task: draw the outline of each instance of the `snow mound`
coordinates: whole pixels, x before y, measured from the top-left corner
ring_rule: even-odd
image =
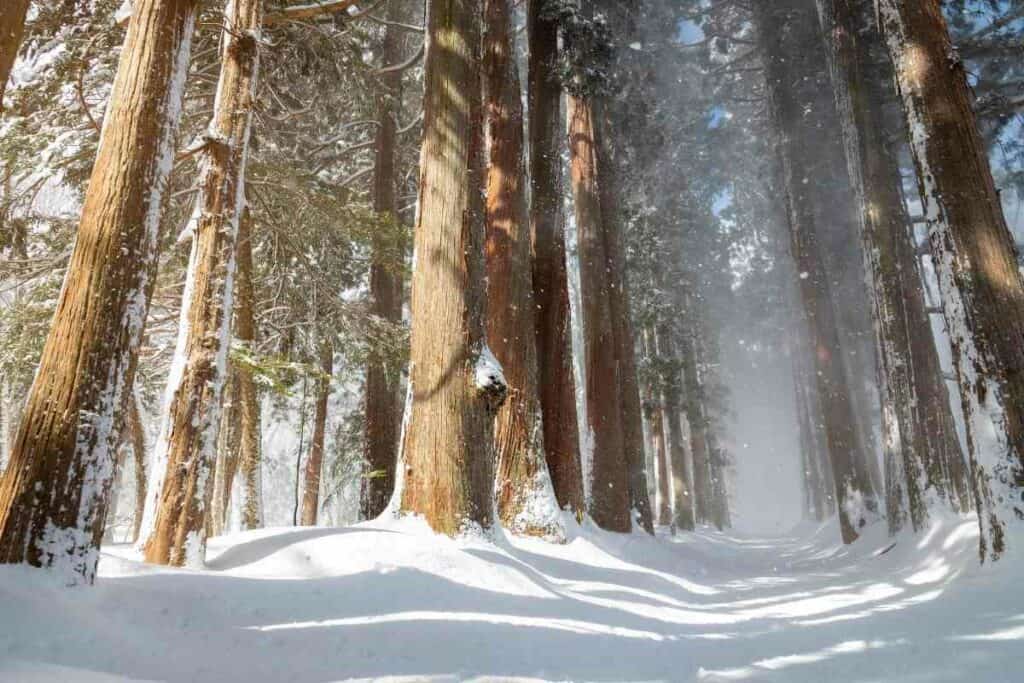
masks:
[[[128,545],[105,549],[94,589],[66,589],[46,571],[0,566],[0,681],[294,681],[307,683],[341,680],[436,681],[488,680],[801,681],[1016,681],[1024,630],[1024,597],[1018,589],[1024,554],[1024,535],[1017,533],[1008,557],[993,565],[977,565],[977,522],[970,518],[948,518],[924,534],[890,540],[878,524],[850,549],[837,545],[835,524],[801,527],[785,538],[752,538],[706,531],[677,537],[609,534],[585,523],[562,545],[509,537],[451,539],[433,534],[420,519],[387,519],[346,528],[270,529],[211,539],[208,566],[202,570],[167,569],[139,563]]]

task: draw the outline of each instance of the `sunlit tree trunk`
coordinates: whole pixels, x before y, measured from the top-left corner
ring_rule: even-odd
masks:
[[[393,494],[401,416],[400,387],[401,369],[394,359],[372,354],[367,364],[365,398],[365,455],[369,477],[363,479],[361,515],[365,520],[375,518],[384,510]],[[397,144],[397,114],[400,109],[402,94],[402,71],[394,70],[381,75],[376,103],[378,122],[372,196],[375,211],[385,220],[397,222],[395,155]],[[397,324],[402,320],[403,286],[398,245],[394,237],[399,232],[393,228],[385,236],[375,235],[370,277],[371,312],[390,323]],[[386,28],[380,61],[387,66],[401,62],[403,41],[401,28],[390,25]],[[405,16],[399,2],[391,2],[386,15],[394,22]]]
[[[824,267],[813,205],[809,196],[810,188],[802,180],[811,176],[807,161],[816,151],[809,149],[802,131],[804,108],[794,87],[793,64],[796,52],[790,52],[785,24],[792,14],[794,6],[791,0],[785,2],[754,5],[764,55],[766,83],[771,115],[778,137],[778,146],[791,238],[791,250],[798,272],[802,304],[808,320],[818,397],[820,401],[833,474],[842,540],[850,544],[858,538],[860,529],[876,517],[878,505],[867,468],[867,458],[855,427],[856,422],[847,378],[841,361],[838,330],[832,305],[831,284]]]
[[[196,7],[194,0],[140,0],[122,51],[94,167],[84,201],[77,239],[36,376],[29,394],[10,461],[0,484],[0,562],[59,567],[68,581],[93,581],[102,536],[125,395],[130,390],[154,276],[162,201],[173,154],[173,145],[189,57]]]
[[[423,133],[419,213],[415,234],[415,263],[412,280],[412,312],[411,365],[407,423],[402,439],[401,512],[421,514],[434,530],[451,535],[476,527],[491,528],[493,521],[493,486],[494,480],[493,417],[508,390],[485,342],[484,227],[482,197],[481,23],[480,4],[469,0],[428,0]]]
[[[237,237],[244,200],[244,174],[259,62],[259,38],[263,11],[262,0],[230,0],[225,11],[221,70],[211,127],[206,135],[193,233],[193,253],[184,296],[188,301],[183,307],[181,345],[177,350],[182,371],[170,377],[164,429],[167,468],[153,525],[144,549],[145,559],[152,563],[199,566],[205,560],[207,502],[209,481],[216,450],[231,334]]]
[[[27,13],[31,0],[5,0],[0,7],[0,114],[3,110],[3,100],[6,87],[22,41]]]
[[[321,342],[319,354],[319,376],[317,382],[317,399],[315,407],[313,431],[309,455],[306,461],[302,506],[300,523],[305,526],[316,526],[318,518],[320,494],[324,455],[327,415],[333,369],[333,347],[330,343]]]
[[[558,28],[555,22],[541,16],[547,0],[528,0],[527,12],[529,51],[528,78],[531,200],[530,216],[533,245],[533,285],[536,313],[538,372],[545,456],[559,506],[581,516],[585,510],[572,358],[568,284],[562,204],[560,143],[563,133],[563,122],[561,118],[561,88],[556,78],[554,66],[558,57]]]
[[[1024,285],[983,142],[978,132],[964,67],[955,54],[938,0],[876,0],[907,122],[929,233],[964,411],[976,503],[981,527],[980,554],[996,559],[1005,551],[1005,520],[1011,515],[1024,516],[1021,494],[1024,473]]]
[[[544,457],[538,384],[534,303],[532,285],[530,230],[527,209],[522,100],[512,41],[511,10],[508,0],[486,0],[484,44],[484,102],[489,156],[486,205],[487,343],[503,368],[511,395],[498,412],[495,423],[495,444],[497,453],[496,492],[499,515],[503,526],[515,533],[561,539],[565,537]]]

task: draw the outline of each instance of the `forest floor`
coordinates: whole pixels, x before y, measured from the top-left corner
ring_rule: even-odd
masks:
[[[775,681],[844,682],[1019,681],[1024,651],[1024,535],[1015,532],[1010,556],[993,565],[978,567],[974,520],[948,519],[923,535],[901,537],[895,548],[880,527],[849,549],[836,545],[832,527],[802,528],[784,538],[753,538],[707,532],[677,537],[609,534],[587,527],[563,547],[529,539],[449,539],[431,534],[419,520],[377,522],[339,529],[271,529],[212,539],[207,571],[169,570],[137,563],[126,545],[105,550],[94,589],[67,589],[55,584],[53,575],[22,567],[0,567],[0,681],[124,681],[128,680],[314,682],[354,679],[401,681],[521,680],[624,681]]]

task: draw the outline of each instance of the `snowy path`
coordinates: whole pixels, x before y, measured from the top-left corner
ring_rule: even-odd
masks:
[[[318,682],[348,679],[422,680],[727,681],[1016,681],[1024,652],[1024,595],[1019,582],[1024,562],[1012,557],[990,568],[975,567],[976,524],[957,519],[922,537],[906,537],[888,553],[884,533],[847,551],[825,542],[831,529],[803,538],[745,539],[705,533],[680,540],[609,535],[591,529],[561,548],[525,539],[491,545],[480,541],[452,541],[428,533],[416,522],[364,525],[343,529],[276,529],[213,540],[210,569],[202,572],[159,570],[127,560],[128,549],[118,547],[104,557],[99,584],[92,590],[66,590],[53,585],[48,575],[24,568],[0,567],[0,681],[121,681],[125,680]],[[1013,548],[1024,554],[1024,537]]]

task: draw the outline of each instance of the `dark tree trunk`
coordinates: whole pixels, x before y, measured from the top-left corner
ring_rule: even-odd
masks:
[[[394,359],[371,355],[366,368],[365,410],[365,457],[369,476],[364,479],[361,504],[362,519],[373,519],[383,512],[393,494],[401,416],[400,387],[401,369]],[[402,71],[389,71],[381,76],[376,106],[379,125],[376,140],[376,154],[372,189],[374,209],[384,220],[397,222],[396,183],[397,114],[400,109],[402,94]],[[403,250],[391,239],[377,235],[374,240],[370,279],[371,313],[392,324],[400,324],[402,320],[403,284],[399,259]],[[398,64],[402,58],[402,29],[389,25],[385,29],[381,60],[386,65]],[[387,17],[394,22],[405,17],[400,2],[391,2]],[[399,234],[396,229],[389,231],[389,235]]]
[[[3,113],[3,100],[7,83],[21,45],[27,13],[31,0],[4,0],[0,10],[0,113]]]
[[[560,142],[563,134],[561,112],[561,88],[555,76],[555,65],[558,58],[558,28],[555,22],[543,18],[541,13],[547,0],[529,0],[527,12],[529,43],[529,136],[531,194],[532,200],[530,215],[534,257],[533,266],[533,284],[536,312],[538,371],[545,453],[550,474],[559,506],[581,516],[585,510],[572,357],[568,286],[562,206]]]

